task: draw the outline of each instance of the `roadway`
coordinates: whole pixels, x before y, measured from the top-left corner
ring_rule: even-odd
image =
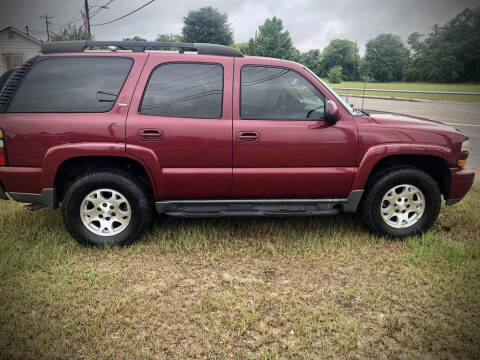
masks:
[[[455,127],[461,131],[469,137],[470,145],[470,154],[467,165],[480,170],[480,103],[443,102],[429,101],[415,101],[397,100],[374,98],[365,98],[363,106],[365,110],[369,109],[396,113],[426,118],[438,121]],[[360,109],[362,108],[362,97],[351,97],[349,102],[353,104]]]

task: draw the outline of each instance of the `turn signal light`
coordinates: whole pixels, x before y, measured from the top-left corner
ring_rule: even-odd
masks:
[[[5,166],[6,164],[6,160],[4,144],[3,130],[1,128],[0,130],[0,166]]]
[[[463,168],[464,167],[466,166],[467,160],[468,159],[461,159],[463,160],[458,160],[458,166]]]

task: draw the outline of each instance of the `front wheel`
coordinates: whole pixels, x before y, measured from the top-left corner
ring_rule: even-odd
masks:
[[[438,216],[441,205],[440,191],[437,184],[430,175],[416,168],[398,168],[381,172],[375,175],[370,182],[359,209],[361,220],[370,231],[378,235],[384,235],[392,237],[405,237],[425,232],[432,226]]]
[[[66,227],[71,234],[80,244],[93,246],[104,245],[126,245],[136,240],[150,223],[152,216],[152,205],[144,188],[135,178],[128,174],[111,170],[113,171],[101,171],[85,175],[76,180],[69,188],[63,200],[62,207],[62,214]]]

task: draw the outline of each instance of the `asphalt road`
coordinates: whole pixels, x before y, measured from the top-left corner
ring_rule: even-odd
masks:
[[[395,100],[372,98],[366,98],[363,107],[365,109],[384,111],[426,118],[442,122],[446,124],[454,126],[468,136],[470,140],[470,154],[467,165],[480,170],[480,103],[462,103],[458,102],[452,103],[446,103],[430,101],[415,101]],[[350,97],[350,102],[358,108],[362,109],[362,98],[357,97]]]

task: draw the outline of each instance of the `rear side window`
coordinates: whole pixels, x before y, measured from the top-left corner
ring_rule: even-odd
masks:
[[[221,118],[222,114],[223,82],[223,68],[220,64],[200,63],[168,63],[160,66],[153,70],[145,90],[139,112],[140,114],[171,117],[198,118]]]
[[[134,60],[127,58],[104,57],[60,57],[42,59],[30,70],[22,82],[8,108],[8,112],[76,112],[80,113],[89,112],[106,112],[112,108],[131,69]]]

